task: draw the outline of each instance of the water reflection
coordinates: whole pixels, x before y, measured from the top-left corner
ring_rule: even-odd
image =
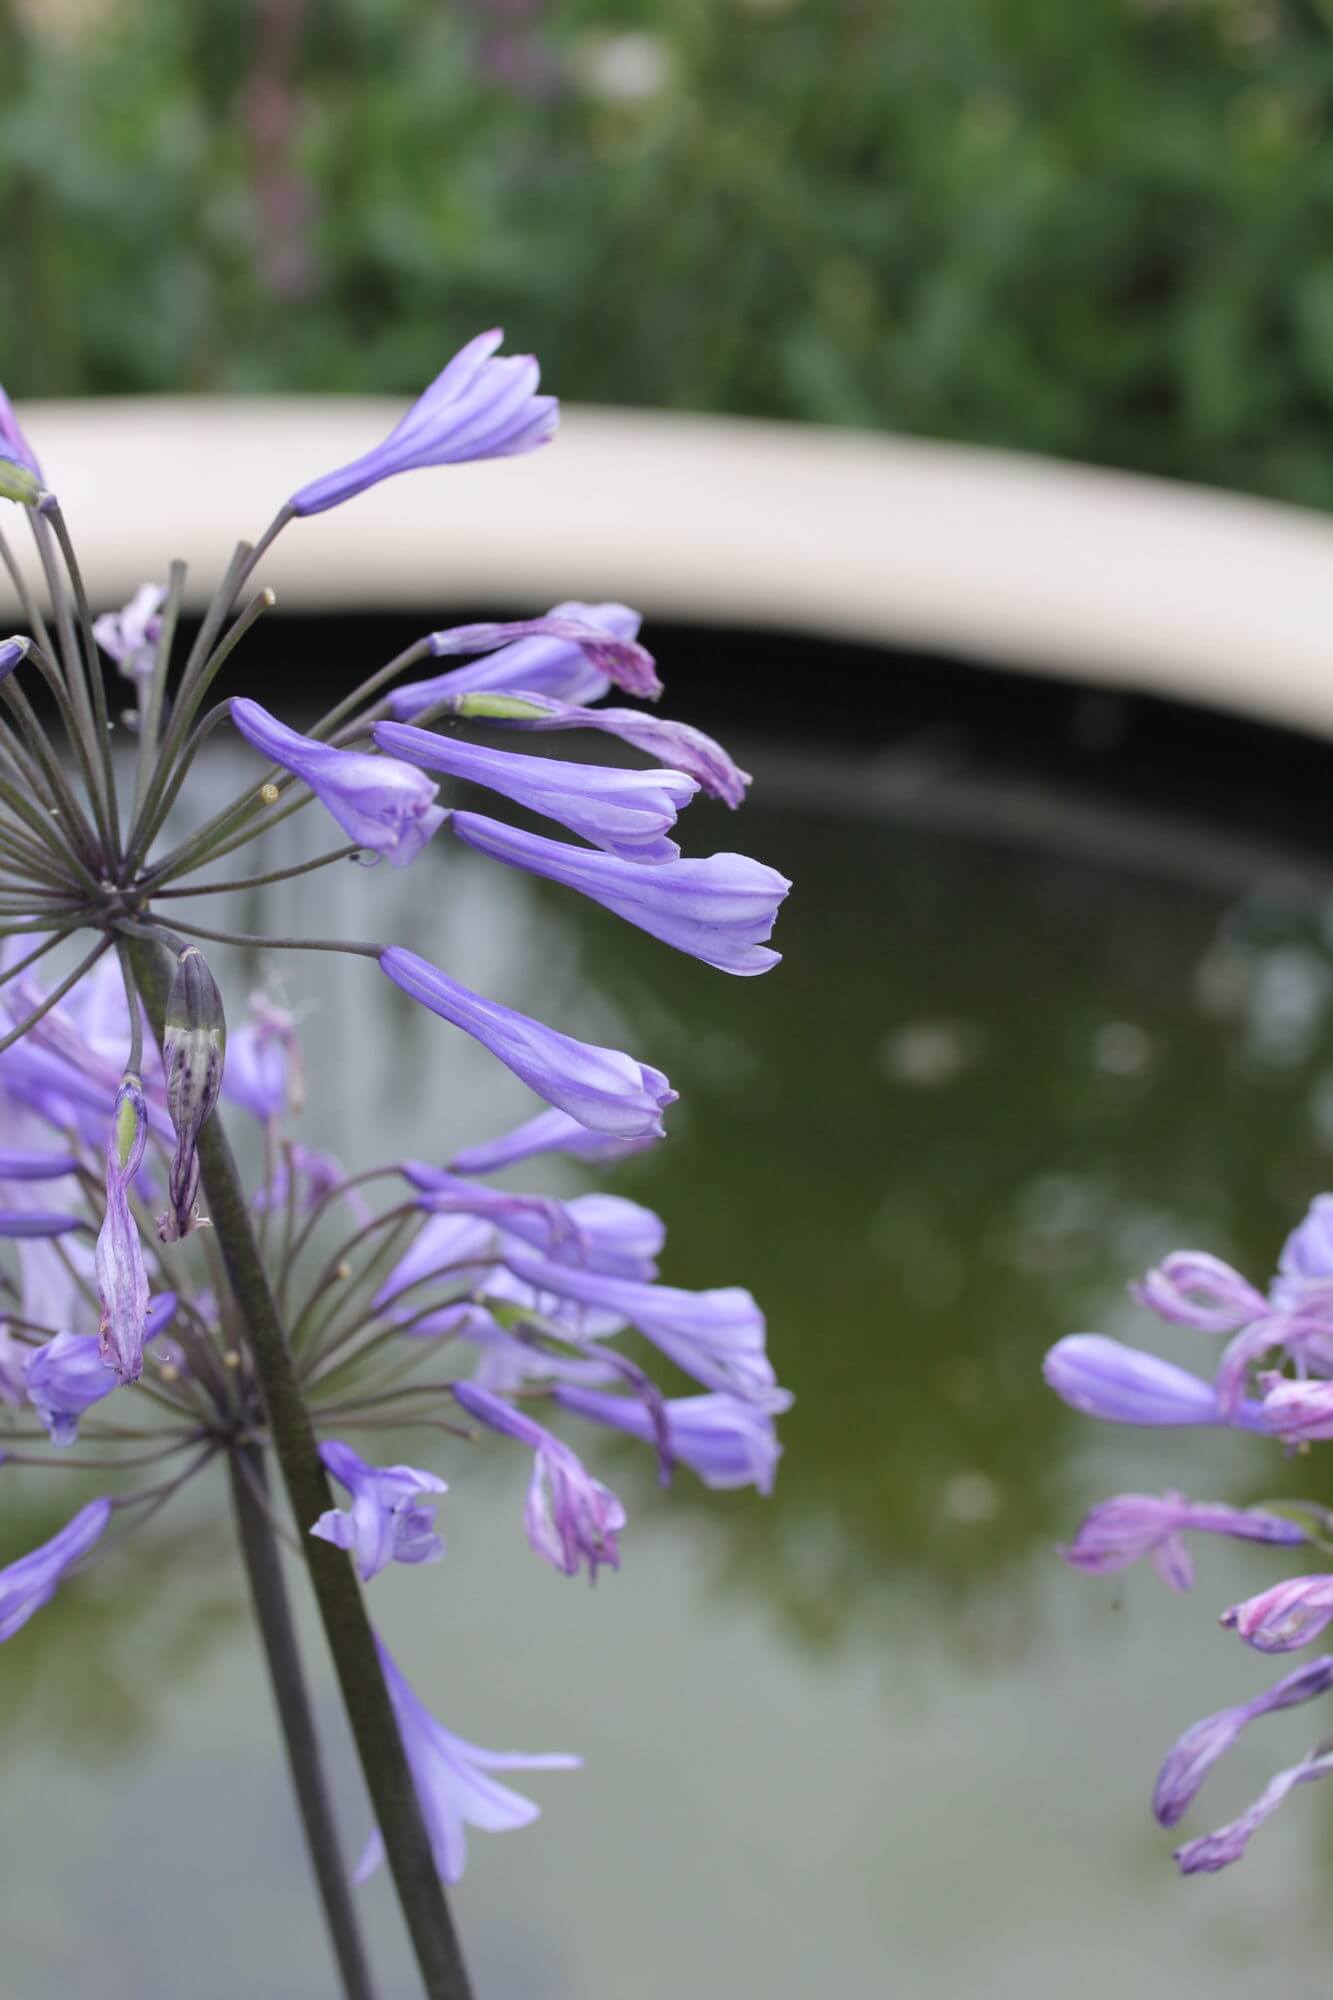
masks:
[[[1108,1437],[1071,1414],[1041,1387],[1041,1351],[1076,1327],[1144,1334],[1123,1281],[1177,1242],[1202,1242],[1262,1276],[1307,1197],[1333,1177],[1333,958],[1325,912],[1272,891],[1242,903],[949,837],[749,808],[743,822],[696,805],[695,846],[743,844],[797,880],[782,921],[783,972],[765,981],[728,981],[562,894],[441,846],[411,873],[340,871],[316,920],[310,882],[284,885],[264,924],[403,940],[508,1003],[660,1063],[682,1093],[669,1144],[627,1163],[616,1184],[669,1218],[668,1282],[750,1284],[769,1309],[778,1374],[797,1391],[775,1500],[707,1494],[684,1473],[667,1499],[630,1447],[598,1455],[631,1510],[623,1573],[592,1596],[545,1573],[523,1546],[514,1461],[451,1463],[446,1569],[376,1584],[379,1613],[427,1699],[476,1741],[584,1750],[588,1772],[535,1785],[547,1815],[531,1835],[476,1845],[461,1904],[486,1994],[658,1998],[681,1987],[797,1996],[831,1976],[855,1991],[1097,1994],[1249,1991],[1259,1965],[1251,1937],[1318,1882],[1328,1805],[1306,1793],[1224,1886],[1176,1883],[1145,1807],[1156,1757],[1184,1721],[1262,1685],[1265,1669],[1212,1627],[1214,1608],[1277,1572],[1252,1550],[1206,1550],[1196,1597],[1178,1604],[1147,1575],[1104,1587],[1066,1574],[1048,1553],[1086,1503],[1114,1485],[1186,1484],[1217,1499],[1317,1487],[1318,1462],[1283,1465],[1249,1439]],[[5,1954],[17,1992],[217,1996],[253,1989],[302,2000],[329,1989],[261,1677],[235,1612],[220,1482],[185,1528],[155,1533],[150,1561],[111,1565],[39,1616],[3,1654]],[[309,1140],[350,1157],[443,1156],[531,1108],[522,1086],[359,962],[223,963],[232,991],[267,976],[308,1012]],[[1225,1817],[1301,1737],[1301,1719],[1281,1718],[1214,1780],[1207,1821]],[[4,1549],[30,1545],[76,1499],[11,1472]],[[105,1884],[108,1847],[152,1856],[95,1900],[97,1953],[70,1935],[81,1882]],[[1303,1900],[1283,1965],[1297,1980],[1329,1943]],[[402,1994],[413,1991],[382,1884],[367,1903]],[[298,820],[275,835],[266,861],[280,867],[318,837]],[[349,1825],[364,1813],[345,1745],[334,1736]],[[1197,1362],[1200,1336],[1152,1334],[1164,1351]],[[572,1189],[575,1171],[550,1166],[515,1178]],[[228,914],[244,930],[261,919],[241,898]]]

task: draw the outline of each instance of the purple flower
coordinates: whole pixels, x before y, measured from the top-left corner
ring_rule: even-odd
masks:
[[[539,1816],[539,1807],[485,1774],[496,1769],[579,1769],[583,1760],[573,1755],[501,1753],[481,1749],[451,1734],[423,1707],[385,1647],[377,1640],[379,1655],[437,1869],[446,1884],[460,1880],[466,1863],[466,1826],[498,1832],[528,1825]],[[383,1861],[382,1838],[377,1830],[371,1837],[356,1869],[356,1882],[364,1881]]]
[[[424,1192],[422,1206],[440,1214],[467,1214],[488,1219],[524,1243],[566,1261],[636,1277],[650,1278],[656,1275],[654,1260],[665,1242],[665,1225],[653,1211],[621,1197],[593,1192],[562,1202],[553,1198],[494,1189],[422,1163],[409,1161],[401,1169],[407,1181]]]
[[[652,1284],[508,1252],[505,1261],[514,1275],[537,1290],[614,1313],[632,1325],[688,1374],[706,1386],[762,1405],[775,1387],[775,1376],[765,1352],[765,1319],[749,1290],[738,1287],[693,1291]]]
[[[1048,1384],[1071,1407],[1106,1421],[1156,1427],[1231,1425],[1259,1431],[1269,1430],[1262,1404],[1246,1401],[1229,1418],[1220,1412],[1215,1387],[1195,1375],[1149,1353],[1097,1334],[1078,1334],[1061,1339],[1047,1354],[1042,1368]]]
[[[492,359],[504,338],[498,329],[477,336],[457,353],[381,445],[352,462],[305,485],[287,503],[296,516],[307,516],[344,502],[387,477],[422,467],[520,454],[549,441],[559,420],[556,398],[536,394],[540,370],[531,355]]]
[[[468,693],[514,688],[533,689],[576,702],[595,701],[608,692],[612,682],[604,667],[593,663],[583,643],[547,637],[520,640],[494,653],[491,657],[400,688],[387,697],[394,717],[405,721],[444,700],[455,701]],[[626,646],[636,638],[641,622],[638,612],[616,602],[593,604],[571,601],[555,605],[549,617],[591,628]],[[448,632],[431,635],[433,648],[455,637]]]
[[[592,1129],[622,1138],[662,1134],[662,1112],[677,1096],[661,1072],[618,1052],[575,1040],[459,986],[427,961],[399,947],[389,947],[378,960],[384,973],[414,999],[478,1040],[540,1096]]]
[[[525,640],[549,640],[577,648],[597,671],[625,692],[641,698],[656,699],[663,691],[652,656],[630,635],[609,632],[599,617],[580,615],[580,607],[562,606],[533,619],[504,623],[481,623],[432,633],[428,642],[435,657],[504,651]],[[636,634],[639,622],[637,614],[630,613]]]
[[[1084,1519],[1072,1543],[1059,1551],[1069,1564],[1091,1574],[1113,1574],[1148,1554],[1159,1575],[1172,1589],[1187,1590],[1193,1582],[1193,1561],[1180,1533],[1187,1528],[1273,1544],[1298,1545],[1307,1537],[1295,1523],[1258,1511],[1246,1511],[1218,1503],[1196,1503],[1173,1491],[1159,1497],[1132,1493],[1119,1495],[1094,1507]]]
[[[26,1368],[31,1349],[15,1337],[4,1323],[0,1320],[0,1402],[13,1407],[21,1407],[27,1400]]]
[[[658,1135],[650,1132],[631,1139],[593,1131],[565,1112],[550,1107],[501,1137],[466,1148],[448,1163],[453,1171],[466,1174],[491,1174],[535,1156],[550,1152],[559,1152],[588,1163],[611,1163],[657,1144]]]
[[[121,1382],[137,1380],[141,1374],[149,1305],[149,1288],[137,1228],[127,1200],[141,1163],[147,1136],[147,1115],[139,1076],[126,1074],[117,1095],[108,1144],[106,1178],[106,1209],[95,1252],[97,1284],[102,1307],[100,1330],[102,1359],[114,1368]]]
[[[1295,1443],[1333,1438],[1333,1381],[1290,1380],[1276,1376],[1261,1377],[1267,1389],[1262,1406],[1263,1417],[1268,1428],[1286,1443]]]
[[[251,994],[252,1019],[230,1034],[222,1093],[263,1123],[299,1109],[303,1095],[300,1050],[293,1017],[261,993]]]
[[[745,856],[726,854],[664,862],[650,868],[527,833],[471,812],[454,812],[450,829],[470,846],[496,859],[575,889],[659,939],[722,970],[743,976],[763,973],[779,962],[780,955],[764,947],[790,883],[774,870]]]
[[[11,403],[4,389],[0,386],[0,454],[12,460],[32,474],[39,485],[45,484],[40,465],[19,424]]]
[[[1173,1253],[1148,1272],[1142,1282],[1129,1288],[1135,1300],[1171,1323],[1187,1325],[1206,1332],[1231,1333],[1270,1311],[1268,1300],[1227,1264],[1206,1252],[1184,1251]]]
[[[30,1353],[24,1376],[28,1397],[56,1446],[68,1446],[77,1442],[79,1418],[86,1409],[106,1397],[120,1385],[117,1371],[101,1359],[99,1337],[63,1332]]]
[[[772,1492],[781,1445],[777,1442],[773,1418],[791,1405],[790,1393],[776,1390],[762,1407],[727,1394],[710,1394],[667,1400],[663,1406],[668,1457],[686,1464],[710,1488],[727,1489],[753,1485],[765,1496]],[[657,1448],[661,1442],[658,1425],[647,1405],[636,1397],[610,1394],[558,1383],[553,1392],[557,1404],[591,1421],[604,1423]]]
[[[378,1312],[416,1287],[441,1277],[479,1275],[494,1256],[497,1238],[492,1225],[472,1215],[431,1215],[375,1295],[374,1306]]]
[[[699,788],[694,780],[676,771],[638,771],[559,762],[552,759],[493,750],[403,724],[382,722],[374,727],[374,739],[382,750],[434,770],[489,788],[558,823],[626,862],[658,864],[679,859],[679,847],[664,835]]]
[[[87,1224],[84,1218],[67,1212],[21,1209],[0,1209],[0,1238],[26,1239],[55,1237],[85,1228]]]
[[[1333,1771],[1333,1753],[1316,1753],[1311,1754],[1298,1765],[1277,1774],[1256,1801],[1234,1821],[1211,1834],[1189,1842],[1176,1851],[1175,1858],[1182,1873],[1215,1872],[1241,1858],[1253,1834],[1278,1808],[1297,1785],[1321,1778]]]
[[[1333,1575],[1319,1574],[1285,1580],[1225,1611],[1220,1622],[1255,1648],[1268,1654],[1294,1650],[1314,1640],[1333,1619]]]
[[[77,1172],[79,1162],[73,1153],[40,1150],[0,1149],[0,1181],[15,1180],[27,1182],[61,1178]]]
[[[582,728],[604,731],[626,742],[666,765],[693,777],[703,790],[735,809],[742,803],[751,779],[716,741],[693,726],[627,708],[595,709],[566,702],[513,683],[513,701],[506,712],[493,713],[484,695],[462,696],[457,707],[459,715],[483,717],[506,726],[543,731]],[[531,713],[514,713],[515,703],[528,704]]]
[[[340,749],[304,736],[276,720],[256,702],[236,696],[230,703],[231,719],[246,739],[273,761],[292,772],[307,785],[353,841],[389,859],[392,866],[405,866],[414,860],[446,817],[444,811],[433,803],[439,789],[416,768],[393,759]]]
[[[151,676],[162,628],[161,611],[167,593],[163,586],[145,582],[120,612],[101,614],[93,624],[94,638],[105,653],[117,663],[122,674],[132,681],[141,682]]]
[[[1296,1706],[1323,1694],[1333,1687],[1333,1657],[1326,1657],[1303,1666],[1251,1700],[1201,1719],[1190,1727],[1170,1750],[1159,1772],[1153,1799],[1153,1812],[1162,1826],[1174,1826],[1192,1803],[1210,1769],[1235,1742],[1251,1721],[1265,1714]]]
[[[1279,1272],[1270,1289],[1273,1304],[1282,1310],[1293,1312],[1333,1311],[1333,1195],[1322,1194],[1315,1197],[1302,1221],[1286,1240],[1279,1261]]]
[[[525,1512],[525,1526],[532,1549],[561,1572],[574,1577],[585,1561],[593,1582],[600,1564],[619,1568],[618,1534],[625,1524],[625,1512],[618,1498],[590,1474],[572,1450],[541,1425],[476,1384],[456,1382],[452,1393],[462,1408],[490,1428],[532,1448],[536,1454]]]
[[[326,1468],[353,1495],[350,1511],[328,1510],[312,1525],[311,1534],[353,1554],[362,1582],[367,1582],[395,1560],[409,1565],[442,1561],[446,1546],[434,1526],[435,1507],[419,1505],[420,1494],[447,1492],[446,1484],[434,1475],[402,1464],[381,1469],[365,1462],[345,1443],[330,1439],[320,1446],[320,1457]]]
[[[0,1643],[12,1637],[38,1609],[51,1599],[67,1570],[89,1553],[104,1531],[111,1514],[111,1501],[106,1496],[87,1503],[54,1538],[0,1571]]]

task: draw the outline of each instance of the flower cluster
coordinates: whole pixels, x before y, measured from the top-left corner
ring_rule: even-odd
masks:
[[[1252,1431],[1290,1446],[1333,1437],[1333,1195],[1323,1194],[1288,1238],[1267,1291],[1261,1291],[1219,1258],[1203,1251],[1174,1252],[1130,1289],[1138,1302],[1167,1322],[1210,1337],[1221,1348],[1207,1377],[1100,1335],[1077,1334],[1059,1341],[1044,1361],[1047,1382],[1073,1408],[1105,1421],[1149,1427],[1207,1426]],[[1110,1574],[1146,1557],[1171,1589],[1189,1589],[1195,1576],[1187,1536],[1198,1532],[1288,1547],[1311,1545],[1333,1553],[1333,1515],[1298,1500],[1249,1509],[1190,1499],[1172,1490],[1158,1496],[1128,1492],[1093,1507],[1062,1554],[1071,1565],[1092,1574]],[[1312,1700],[1333,1688],[1333,1655],[1289,1672],[1256,1698],[1194,1723],[1168,1753],[1155,1786],[1154,1810],[1161,1825],[1174,1826],[1189,1808],[1212,1766],[1256,1717]],[[1333,1620],[1333,1574],[1315,1573],[1289,1578],[1222,1612],[1222,1625],[1259,1652],[1282,1655],[1315,1641]],[[1252,1835],[1296,1786],[1333,1772],[1333,1756],[1322,1743],[1298,1764],[1277,1774],[1259,1798],[1234,1822],[1178,1848],[1176,1860],[1185,1874],[1216,1871],[1241,1857]]]
[[[640,708],[598,706],[613,688],[637,700],[662,692],[635,613],[621,605],[564,603],[536,619],[428,633],[304,732],[241,696],[204,709],[209,685],[273,594],[250,583],[277,534],[400,471],[524,453],[549,440],[558,415],[530,359],[497,357],[498,333],[465,347],[380,447],[296,492],[255,546],[242,543],[182,665],[175,655],[183,569],[94,621],[60,507],[0,392],[0,493],[28,520],[46,581],[39,603],[3,537],[0,554],[23,598],[29,631],[0,650],[0,1230],[14,1261],[0,1334],[0,1451],[11,1464],[49,1464],[83,1440],[154,1479],[89,1502],[51,1541],[0,1571],[0,1641],[12,1637],[63,1582],[217,1459],[228,1461],[281,1535],[254,1457],[282,1443],[270,1376],[235,1286],[251,1251],[283,1326],[282,1355],[312,1424],[323,1469],[346,1497],[295,1522],[310,1563],[346,1562],[366,1584],[391,1564],[436,1565],[446,1556],[435,1513],[446,1482],[432,1469],[374,1462],[375,1436],[415,1425],[457,1455],[487,1432],[532,1460],[523,1524],[536,1555],[569,1577],[619,1565],[626,1509],[552,1423],[591,1441],[612,1431],[640,1441],[667,1482],[679,1464],[710,1486],[772,1488],[779,1448],[774,1419],[790,1402],[767,1359],[763,1316],[747,1289],[685,1291],[657,1281],[664,1224],[632,1199],[593,1191],[562,1200],[497,1186],[489,1177],[546,1153],[607,1166],[661,1140],[675,1092],[659,1069],[469,990],[407,942],[240,938],[184,918],[193,898],[316,870],[351,857],[409,867],[437,837],[565,886],[711,967],[752,976],[777,962],[768,942],[787,881],[739,853],[683,858],[673,836],[679,815],[701,791],[738,807],[750,781],[718,743]],[[519,1128],[443,1160],[344,1166],[293,1135],[304,1081],[294,1020],[262,993],[228,1035],[224,997],[200,944],[213,942],[348,950],[509,1067],[543,1103]],[[378,1640],[383,1673],[440,1876],[453,1882],[465,1864],[465,1827],[518,1827],[537,1809],[490,1773],[579,1761],[478,1750],[430,1717]],[[243,795],[171,846],[163,832],[205,740],[228,724],[262,759]],[[313,804],[345,838],[293,868],[225,881],[199,872]],[[205,1153],[220,1102],[257,1121],[268,1166],[240,1215],[224,1217]],[[651,760],[644,769],[567,760],[510,748],[514,731],[608,733]],[[538,835],[441,800],[441,784],[461,780],[545,818],[562,836]],[[135,706],[120,719],[134,779],[114,752],[99,645],[129,682]],[[698,1388],[668,1395],[621,1340],[634,1332]],[[79,931],[90,948],[50,981],[37,961]],[[29,697],[41,689],[68,740],[58,748]],[[413,680],[414,668],[462,655],[466,661]],[[471,740],[478,724],[507,747]]]

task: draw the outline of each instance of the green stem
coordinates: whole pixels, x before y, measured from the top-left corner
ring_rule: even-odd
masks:
[[[214,1113],[199,1136],[198,1153],[214,1231],[232,1291],[244,1320],[273,1440],[362,1767],[429,2000],[470,2000],[470,1987],[426,1831],[355,1570],[344,1554],[308,1533],[315,1520],[334,1504],[311,1419],[303,1398],[258,1249],[241,1180],[220,1117]],[[130,949],[136,978],[156,1032],[161,1035],[168,980],[161,954],[146,940],[135,940]]]
[[[374,2000],[373,1986],[344,1869],[282,1569],[282,1561],[263,1501],[266,1487],[265,1460],[256,1446],[234,1446],[228,1456],[237,1529],[310,1855],[347,2000]]]

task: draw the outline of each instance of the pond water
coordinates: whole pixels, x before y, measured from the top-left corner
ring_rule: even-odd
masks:
[[[1198,1349],[1139,1320],[1124,1282],[1172,1245],[1203,1244],[1263,1274],[1310,1195],[1333,1180],[1333,926],[1319,900],[1272,879],[1193,887],[1046,851],[887,821],[827,762],[818,774],[756,758],[758,802],[739,820],[695,806],[691,848],[741,845],[795,878],[773,977],[729,981],[561,893],[437,844],[409,874],[348,868],[200,920],[402,939],[484,992],[661,1065],[681,1092],[668,1143],[622,1168],[615,1184],[669,1219],[668,1282],[749,1284],[768,1308],[775,1365],[796,1394],[775,1498],[707,1493],[683,1473],[665,1496],[633,1448],[587,1451],[628,1505],[622,1569],[589,1591],[532,1558],[521,1530],[524,1455],[395,1438],[384,1448],[446,1474],[447,1563],[376,1580],[375,1616],[423,1697],[455,1731],[488,1746],[581,1751],[586,1769],[525,1779],[544,1816],[522,1834],[475,1837],[455,1908],[484,2000],[668,2000],[689,1993],[1067,1996],[1251,1994],[1280,1936],[1285,1991],[1322,1990],[1332,1938],[1333,1796],[1302,1790],[1230,1875],[1180,1882],[1147,1805],[1158,1758],[1183,1725],[1274,1677],[1215,1624],[1219,1608],[1279,1573],[1263,1551],[1202,1549],[1197,1591],[1176,1599],[1149,1572],[1101,1582],[1072,1574],[1051,1552],[1093,1499],[1125,1487],[1243,1501],[1305,1486],[1319,1473],[1250,1439],[1106,1431],[1074,1416],[1042,1387],[1041,1353],[1062,1332],[1099,1327],[1197,1361]],[[0,1655],[0,1992],[33,2000],[74,1991],[107,2000],[313,2000],[334,1990],[261,1667],[249,1632],[220,1476],[187,1507],[45,1609]],[[284,954],[271,973],[304,1020],[311,1097],[302,1135],[355,1161],[447,1154],[527,1114],[532,1099],[480,1051],[394,992],[369,963]],[[1299,1713],[1270,1719],[1214,1774],[1186,1831],[1221,1823],[1319,1731]],[[368,1816],[312,1620],[303,1620],[350,1849]],[[390,1889],[381,1878],[361,1893],[386,1995],[416,1994]],[[76,1491],[10,1468],[3,1535],[15,1550]],[[234,997],[259,978],[259,963],[221,950],[213,961]],[[298,817],[267,849],[275,867],[318,838]],[[587,1177],[550,1165],[516,1179],[572,1192]]]

